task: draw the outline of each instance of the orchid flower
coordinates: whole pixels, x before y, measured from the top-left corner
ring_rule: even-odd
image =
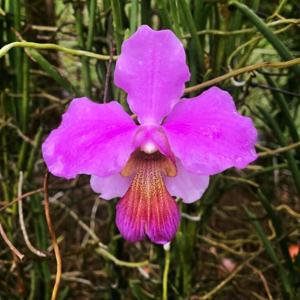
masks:
[[[58,128],[52,131],[42,146],[43,157],[50,172],[54,175],[70,179],[80,174],[91,174],[91,188],[106,200],[121,197],[116,207],[116,225],[124,238],[132,242],[143,240],[146,236],[154,243],[165,244],[174,238],[180,222],[180,212],[174,197],[181,198],[184,203],[192,203],[200,198],[208,186],[209,177],[231,167],[244,168],[257,157],[254,147],[256,141],[257,133],[250,118],[240,115],[237,111],[233,100],[229,93],[217,87],[210,88],[197,97],[188,99],[181,98],[183,94],[185,83],[190,77],[183,46],[177,37],[169,30],[156,31],[146,26],[141,26],[132,36],[123,43],[121,53],[117,61],[114,76],[115,85],[121,88],[128,94],[127,101],[130,109],[137,117],[137,122],[126,113],[118,102],[112,101],[106,104],[98,104],[84,97],[72,100]]]

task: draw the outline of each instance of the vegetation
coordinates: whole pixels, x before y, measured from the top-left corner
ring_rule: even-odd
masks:
[[[300,3],[296,0],[232,0],[97,0],[0,0],[0,236],[0,299],[51,299],[55,279],[60,282],[57,299],[296,299],[300,299],[300,255],[296,256],[300,246],[300,163],[300,87],[299,83],[300,69]],[[211,179],[210,186],[202,199],[190,205],[181,205],[182,219],[179,231],[169,250],[146,241],[135,244],[127,243],[117,232],[114,215],[117,199],[108,203],[102,200],[90,189],[88,175],[68,181],[52,176],[45,176],[47,171],[41,156],[41,143],[50,131],[59,124],[61,115],[72,98],[85,95],[98,102],[106,102],[116,98],[126,107],[126,95],[113,85],[114,64],[122,42],[134,32],[140,24],[147,24],[155,29],[167,28],[173,30],[185,46],[192,77],[186,89],[186,97],[194,96],[213,84],[228,90],[233,95],[240,112],[252,117],[259,132],[257,147],[259,159],[244,170],[232,169]],[[59,265],[56,239],[60,250],[62,265],[61,279],[56,273]]]

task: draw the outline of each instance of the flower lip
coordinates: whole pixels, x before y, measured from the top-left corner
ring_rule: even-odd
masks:
[[[179,224],[180,216],[179,209],[177,204],[168,191],[163,180],[165,176],[176,176],[176,165],[167,157],[158,152],[147,154],[141,151],[137,150],[132,155],[124,169],[122,170],[121,175],[126,176],[132,176],[132,182],[130,187],[117,205],[116,223],[122,235],[129,241],[133,242],[141,240],[147,235],[153,243],[164,244],[170,241],[175,235]]]

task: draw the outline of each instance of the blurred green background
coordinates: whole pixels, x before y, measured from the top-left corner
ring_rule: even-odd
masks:
[[[207,87],[216,84],[232,94],[240,113],[252,117],[259,132],[257,148],[260,158],[244,170],[232,169],[212,178],[209,188],[202,199],[190,205],[181,205],[182,219],[179,232],[168,250],[145,241],[131,245],[119,235],[114,222],[115,205],[117,201],[105,202],[90,190],[88,175],[69,181],[49,176],[50,210],[61,253],[63,270],[58,299],[243,299],[300,299],[300,238],[300,174],[299,170],[300,148],[300,119],[299,115],[300,85],[300,5],[299,0],[250,0],[244,1],[192,0],[82,0],[0,0],[0,60],[0,230],[0,299],[50,299],[55,278],[56,264],[44,212],[43,182],[46,168],[41,157],[40,145],[49,132],[59,124],[61,115],[72,98],[85,95],[98,102],[116,99],[126,107],[126,95],[113,85],[114,56],[119,54],[122,41],[131,35],[140,24],[147,24],[155,29],[172,29],[186,47],[188,65],[192,75],[186,97],[197,95]],[[25,256],[21,261],[3,239],[4,235]]]

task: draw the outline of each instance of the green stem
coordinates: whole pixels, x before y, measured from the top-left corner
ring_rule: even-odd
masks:
[[[115,33],[116,43],[117,48],[117,52],[120,53],[122,41],[123,39],[123,32],[122,19],[121,12],[120,1],[118,0],[111,0],[111,5],[113,17],[113,21]]]
[[[23,67],[23,83],[22,98],[20,116],[20,122],[23,132],[26,132],[27,126],[28,113],[29,97],[29,60],[27,56],[24,56]]]
[[[120,260],[113,255],[108,251],[102,248],[98,248],[94,251],[102,256],[107,259],[113,261],[116,265],[126,267],[133,268],[142,267],[147,265],[150,263],[146,260],[147,261],[137,262],[129,262],[121,260]]]
[[[108,55],[97,54],[89,51],[72,49],[65,47],[60,46],[56,44],[46,43],[39,43],[23,41],[24,42],[13,42],[8,44],[4,46],[0,49],[0,58],[7,54],[11,49],[16,48],[31,48],[35,49],[52,50],[60,51],[71,55],[88,57],[89,58],[94,58],[98,60],[101,60],[108,61],[112,58]],[[112,56],[113,60],[117,60],[117,56]]]
[[[20,50],[16,50],[15,53],[14,65],[16,74],[16,80],[17,86],[16,84],[16,89],[18,93],[21,93],[22,87],[22,53]],[[17,32],[21,32],[21,4],[20,0],[17,0],[13,1],[13,15],[14,27]]]
[[[141,0],[141,22],[142,24],[146,24],[150,26],[151,26],[151,0]]]
[[[90,0],[89,17],[88,32],[87,41],[87,45],[86,47],[88,51],[90,51],[92,50],[94,34],[95,26],[95,19],[96,15],[97,1],[95,0]]]
[[[268,19],[272,19],[272,18],[277,16],[280,12],[282,8],[286,5],[287,0],[281,0],[280,4],[278,6],[275,11]]]
[[[257,28],[244,28],[246,29],[232,30],[225,31],[214,29],[206,29],[198,31],[197,30],[197,34],[198,36],[205,35],[219,35],[224,36],[243,35],[257,32]],[[284,24],[288,24],[299,25],[300,21],[299,19],[282,19],[284,20],[280,20],[272,22],[266,23],[266,26],[271,27],[273,27]],[[183,39],[187,39],[191,38],[191,34],[185,34],[180,37]],[[230,54],[233,51],[229,51]],[[238,24],[234,26],[237,27]],[[227,46],[229,46],[228,43]]]
[[[84,57],[81,57],[82,71],[84,94],[89,97],[91,97],[91,80],[90,73],[89,62],[88,58]],[[85,48],[84,36],[83,31],[83,20],[81,8],[79,5],[78,7],[74,7],[75,12],[76,26],[76,30],[78,37],[78,43],[80,48],[83,49]]]
[[[220,74],[225,55],[226,47],[226,43],[227,39],[225,37],[221,36],[219,37],[218,38],[218,44],[216,56],[216,62],[215,66],[216,66],[215,70],[215,74]],[[226,31],[228,24],[227,16],[224,16],[222,13],[222,8],[219,7],[218,13],[219,17],[219,23],[220,28],[222,31]]]
[[[195,46],[197,54],[198,62],[200,69],[201,72],[204,72],[204,53],[203,48],[200,42],[200,40],[197,34],[197,29],[193,20],[193,17],[191,13],[190,8],[186,0],[182,0],[178,2],[179,6],[182,11],[184,17],[183,20],[186,24],[186,26],[190,32],[192,37],[192,39],[195,44]]]
[[[179,21],[178,6],[177,0],[169,0],[170,10],[172,16],[173,22],[173,27],[175,32],[177,36],[181,36],[181,30]]]
[[[171,245],[168,244],[164,245],[165,257],[165,262],[163,276],[163,281],[162,294],[163,294],[162,298],[163,300],[167,300],[168,298],[168,276],[170,264],[170,246]]]
[[[137,27],[138,19],[137,21],[138,15],[138,0],[132,0],[131,2],[130,19],[130,34],[132,34],[136,31]]]
[[[269,76],[265,76],[265,78],[268,84],[269,85],[274,88],[271,92],[285,118],[285,120],[290,132],[290,134],[294,142],[295,142],[299,141],[299,137],[298,132],[291,115],[289,111],[289,108],[285,98],[281,93],[275,90],[276,89],[278,88],[275,82]]]

